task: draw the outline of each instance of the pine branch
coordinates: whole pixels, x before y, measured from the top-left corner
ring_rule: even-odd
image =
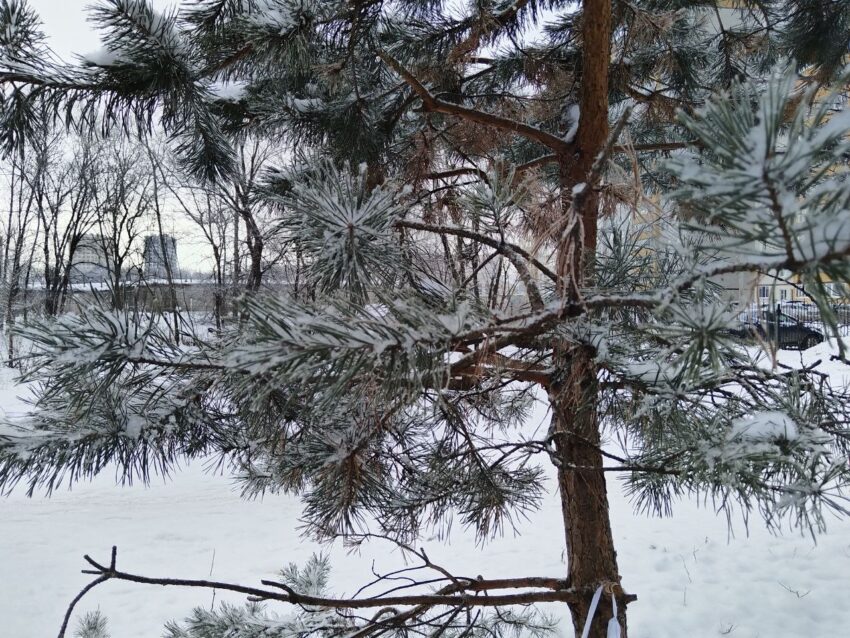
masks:
[[[642,153],[666,152],[690,148],[699,147],[700,143],[696,140],[685,142],[652,143],[628,145],[613,145],[608,153],[613,155],[631,152]],[[486,181],[487,173],[478,167],[459,167],[454,169],[429,173],[423,176],[427,179],[439,180],[468,175],[475,175]],[[544,155],[516,166],[514,171],[518,175],[532,169],[559,162],[559,155],[554,153]]]
[[[573,602],[582,598],[585,594],[572,589],[564,579],[532,577],[501,579],[460,579],[433,594],[415,594],[399,596],[382,596],[367,598],[332,598],[303,594],[282,583],[266,580],[260,582],[271,589],[246,586],[233,583],[206,580],[150,577],[119,570],[116,564],[117,549],[113,548],[112,559],[109,566],[102,565],[87,555],[83,557],[93,569],[85,569],[82,573],[98,577],[78,595],[69,607],[66,617],[70,617],[73,607],[93,587],[109,580],[164,586],[211,589],[230,591],[247,595],[253,600],[282,602],[295,605],[331,609],[362,609],[404,606],[421,606],[430,607],[441,606],[465,608],[522,605],[540,602]],[[617,592],[625,604],[634,601],[638,597],[624,593],[621,589]],[[506,589],[529,589],[517,594],[494,594],[490,592]],[[63,638],[65,626],[58,636]],[[475,595],[481,593],[488,594],[484,596]]]
[[[573,146],[562,138],[527,124],[460,105],[439,100],[410,72],[399,62],[385,52],[380,52],[379,57],[397,73],[398,73],[420,98],[426,111],[453,115],[469,121],[475,122],[517,134],[553,150],[558,154],[567,155]]]
[[[514,21],[521,10],[528,5],[530,0],[515,0],[499,13],[479,16],[476,24],[466,38],[455,46],[446,58],[451,62],[461,61],[479,48],[484,38],[491,37],[501,29]],[[481,63],[479,59],[473,63]]]
[[[452,226],[436,226],[425,223],[406,220],[398,220],[394,224],[399,227],[442,235],[451,235],[470,239],[493,249],[507,258],[515,265],[520,264],[520,268],[526,269],[525,265],[518,259],[521,258],[531,264],[552,281],[556,281],[557,277],[550,269],[522,248],[515,244],[501,240],[497,240],[484,234],[460,227]]]
[[[533,310],[543,310],[544,303],[539,289],[531,275],[525,262],[520,257],[514,247],[503,242],[497,242],[474,232],[477,236],[476,241],[492,247],[507,258],[515,268],[526,289],[530,305]],[[396,225],[418,230],[429,230],[426,225],[420,225],[413,223],[397,222]],[[539,268],[545,268],[535,259],[531,261]],[[444,232],[458,236],[462,235],[450,230]]]

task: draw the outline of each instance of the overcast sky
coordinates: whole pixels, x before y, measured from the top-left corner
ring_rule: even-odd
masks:
[[[72,53],[83,54],[96,50],[100,47],[99,37],[87,20],[87,8],[96,3],[94,0],[28,0],[29,4],[38,12],[44,23],[44,31],[49,38],[52,48],[64,58]],[[153,6],[159,10],[174,6],[175,2],[167,0],[152,0]]]

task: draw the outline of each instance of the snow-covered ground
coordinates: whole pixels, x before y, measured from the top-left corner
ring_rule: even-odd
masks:
[[[156,481],[150,486],[116,487],[110,475],[48,497],[27,498],[19,491],[0,502],[0,638],[39,638],[56,636],[67,604],[91,578],[81,574],[84,552],[107,561],[111,545],[119,546],[118,567],[147,575],[204,578],[255,584],[290,562],[302,562],[322,548],[298,538],[299,503],[290,497],[268,497],[261,501],[242,501],[229,478],[205,473],[198,464],[164,482]],[[624,587],[640,597],[629,609],[631,638],[703,637],[772,638],[846,635],[850,614],[846,606],[846,585],[850,571],[850,521],[834,521],[819,541],[791,532],[777,538],[762,530],[759,519],[751,521],[749,536],[740,521],[730,538],[725,519],[688,501],[676,505],[673,519],[656,519],[635,515],[615,483],[611,485],[612,514]],[[518,525],[517,532],[476,548],[473,539],[457,527],[448,543],[428,538],[421,543],[433,561],[444,563],[463,576],[564,575],[561,515],[553,493],[540,511]],[[213,605],[213,592],[110,583],[95,588],[78,607],[79,613],[98,608],[109,618],[112,638],[154,638],[162,635],[163,622],[184,617],[194,605]],[[389,546],[379,543],[364,547],[358,556],[332,546],[334,594],[350,593],[371,577],[370,569],[387,570],[400,566],[402,557]],[[821,358],[821,368],[843,382],[850,380],[850,367],[828,359],[833,351],[824,343],[802,355],[806,364]],[[8,374],[0,377],[0,406],[9,411],[21,410]],[[801,354],[786,352],[779,357],[784,363],[799,363]],[[240,598],[216,592],[215,602]],[[571,635],[565,623],[561,635]]]

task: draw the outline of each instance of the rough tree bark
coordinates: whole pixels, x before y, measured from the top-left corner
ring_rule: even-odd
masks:
[[[586,594],[570,607],[576,635],[580,635],[589,612],[592,596],[597,586],[606,585],[606,594],[601,601],[590,630],[590,638],[606,638],[608,620],[612,617],[611,595],[618,596],[618,616],[625,637],[625,608],[614,546],[600,444],[600,425],[596,408],[598,389],[594,347],[559,342],[555,347],[556,374],[549,392],[552,409],[552,434],[555,443],[559,486],[566,539],[570,586]],[[572,301],[579,301],[582,289],[588,284],[588,270],[596,248],[599,199],[591,184],[587,184],[595,160],[604,148],[608,135],[608,72],[611,31],[611,0],[584,0],[581,22],[582,55],[579,129],[569,153],[559,153],[563,215],[557,269],[561,294]]]

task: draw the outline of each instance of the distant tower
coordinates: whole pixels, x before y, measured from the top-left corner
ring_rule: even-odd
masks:
[[[166,267],[166,258],[173,278],[178,271],[176,244],[176,239],[170,235],[149,235],[144,238],[143,265],[143,273],[146,280],[166,279],[168,275]],[[163,256],[163,246],[166,250]]]
[[[72,266],[70,272],[70,281],[74,284],[99,283],[107,281],[108,269],[106,257],[104,250],[103,239],[102,235],[86,234],[81,237],[74,251]]]

